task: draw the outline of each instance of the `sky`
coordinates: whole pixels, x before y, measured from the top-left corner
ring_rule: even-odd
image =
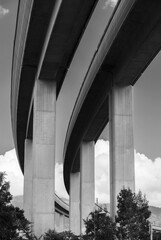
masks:
[[[150,205],[159,206],[161,207],[161,131],[160,125],[161,121],[161,110],[160,105],[161,99],[160,88],[161,90],[160,70],[161,54],[159,53],[137,82],[133,88],[134,108],[134,134],[135,156],[136,191],[141,189],[146,195]],[[23,177],[19,166],[14,148],[11,126],[10,113],[10,95],[11,73],[12,56],[17,6],[18,0],[0,0],[0,82],[0,136],[0,171],[6,171],[8,177],[7,178],[11,184],[11,193],[14,195],[18,195],[23,194]],[[100,202],[109,202],[109,152],[108,129],[108,125],[103,134],[103,139],[98,140],[95,147],[96,181],[96,196]],[[64,188],[62,177],[62,164],[58,163],[56,165],[56,190],[60,196],[67,197]],[[101,0],[100,4],[102,13],[105,15],[109,5],[114,5],[115,1],[109,1]]]
[[[0,149],[0,154],[4,154],[7,150],[11,149],[14,147],[13,143],[11,127],[10,106],[10,95],[11,73],[11,68],[12,58],[13,44],[15,28],[16,17],[17,5],[17,0],[0,0],[0,114]]]

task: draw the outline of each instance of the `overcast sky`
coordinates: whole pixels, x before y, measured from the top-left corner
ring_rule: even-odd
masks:
[[[16,17],[17,5],[18,0],[0,0],[0,114],[0,149],[0,154],[4,154],[5,152],[6,151],[13,148],[13,142],[11,128],[10,105],[10,95],[11,73],[12,54],[13,48],[13,43],[15,28]]]
[[[135,153],[136,185],[136,190],[141,189],[146,195],[151,204],[161,207],[161,129],[160,125],[161,121],[161,109],[160,105],[161,99],[161,89],[160,70],[161,54],[158,55],[141,77],[133,88],[134,102],[134,127]],[[23,178],[17,161],[13,143],[10,119],[10,95],[11,73],[11,69],[13,45],[16,18],[17,4],[18,0],[0,0],[0,114],[0,155],[0,167],[1,171],[6,171],[11,182],[11,190],[14,195],[22,194]],[[100,201],[104,202],[109,199],[108,175],[109,142],[104,140],[99,140],[96,146],[96,151],[95,155],[96,161],[96,197],[98,197]],[[62,176],[62,165],[57,163],[56,167],[57,185],[56,189],[64,196],[64,187],[60,179]],[[102,9],[104,15],[107,10],[109,1],[102,0]],[[115,3],[111,0],[111,4]]]

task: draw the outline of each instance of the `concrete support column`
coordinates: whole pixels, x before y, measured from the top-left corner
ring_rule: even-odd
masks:
[[[80,170],[81,174],[80,195],[81,199],[80,204],[81,226],[81,233],[84,233],[85,231],[84,221],[82,220],[86,220],[90,212],[94,210],[95,200],[95,170],[94,165],[95,167],[94,160],[94,142],[82,142],[82,144],[80,150]]]
[[[60,224],[59,226],[60,218],[60,214],[59,213],[55,211],[55,230],[58,232],[60,232]]]
[[[64,229],[65,231],[69,231],[69,218],[65,216],[64,217]]]
[[[32,180],[33,178],[33,171],[32,173],[33,165],[32,167],[33,161],[33,144],[32,140],[28,139],[26,139],[25,142],[25,149],[24,166],[24,185],[23,202],[23,207],[25,215],[26,218],[31,222],[33,221],[32,216],[32,202],[33,184]]]
[[[65,219],[64,220],[65,217],[62,213],[59,217],[59,226],[60,232],[63,232],[65,227],[64,228],[65,223],[64,225]]]
[[[61,232],[64,231],[64,215],[57,212],[55,212],[55,229],[57,232]]]
[[[134,168],[134,148],[133,133],[132,100],[132,86],[123,87],[115,86],[112,90],[110,96],[110,118],[109,122],[110,136],[110,212],[113,219],[116,213],[117,200],[117,196],[123,187],[127,188],[129,187],[133,192],[135,187]]]
[[[50,229],[54,229],[54,207],[55,185],[55,136],[56,102],[56,84],[54,81],[50,81],[50,82],[38,80],[35,86],[34,109],[33,139],[34,154],[33,163],[33,217],[34,227],[33,229],[36,236],[38,237],[45,232]]]
[[[71,173],[70,176],[70,191],[69,208],[69,228],[74,234],[79,235],[80,235],[80,172],[75,172],[77,173]]]

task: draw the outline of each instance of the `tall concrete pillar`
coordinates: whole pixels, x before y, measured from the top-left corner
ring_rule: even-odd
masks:
[[[63,214],[56,212],[55,213],[55,229],[57,232],[61,232],[66,231],[64,230],[69,230],[69,226],[68,225],[68,229],[65,229],[65,216]]]
[[[65,217],[62,213],[59,217],[59,226],[60,232],[63,232],[65,227],[64,225],[65,225],[64,221],[65,223]]]
[[[69,208],[69,227],[72,232],[77,235],[80,235],[80,172],[75,172],[77,173],[71,173],[70,176],[70,191]]]
[[[26,218],[31,222],[33,221],[32,216],[32,204],[33,182],[33,171],[32,173],[33,165],[32,167],[33,161],[33,144],[32,140],[28,139],[26,139],[25,142],[25,149],[24,166],[24,185],[23,202],[23,207],[25,215]]]
[[[85,232],[84,219],[85,221],[89,214],[89,213],[93,211],[94,210],[95,200],[95,177],[94,153],[94,142],[87,142],[83,141],[80,150],[80,170],[81,174],[80,195],[80,204],[81,224],[81,233],[83,233]]]
[[[33,211],[34,233],[38,237],[45,232],[50,229],[54,229],[54,207],[55,185],[55,136],[56,102],[56,84],[54,81],[50,81],[50,82],[38,80],[35,85],[34,108],[33,140],[34,155],[33,162]]]
[[[113,219],[116,213],[117,200],[117,196],[123,187],[127,188],[129,187],[133,192],[135,187],[134,170],[134,152],[133,129],[133,122],[132,111],[133,113],[132,104],[132,86],[128,86],[124,87],[115,86],[112,90],[110,96],[110,115],[109,119],[110,139],[110,212]]]

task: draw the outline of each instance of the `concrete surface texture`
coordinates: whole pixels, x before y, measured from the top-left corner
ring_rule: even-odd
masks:
[[[23,210],[24,208],[26,218],[31,222],[33,221],[32,216],[32,202],[33,196],[32,198],[33,188],[33,168],[33,144],[32,140],[28,139],[26,139],[25,142],[25,160],[24,177],[24,186],[23,203]]]
[[[81,180],[80,189],[80,208],[81,228],[81,233],[84,233],[85,231],[84,221],[82,220],[86,220],[90,212],[91,212],[94,210],[95,200],[95,175],[94,152],[94,142],[87,142],[83,141],[81,146],[80,155],[80,165],[81,163],[80,170],[81,175],[80,182]]]
[[[134,180],[134,151],[133,130],[132,107],[132,86],[118,87],[120,86],[114,86],[111,92],[110,97],[110,118],[109,122],[110,136],[110,194],[110,201],[111,205],[110,210],[111,215],[113,219],[116,212],[116,204],[117,196],[120,191],[123,187],[128,188],[131,188],[133,192],[135,187],[134,185],[135,181]]]
[[[74,233],[78,235],[80,234],[80,172],[75,172],[77,173],[71,173],[70,178],[70,191],[69,214],[69,229]]]
[[[39,80],[35,84],[34,103],[34,112],[33,135],[33,146],[34,150],[33,165],[33,213],[34,231],[37,237],[45,232],[49,229],[54,229],[54,206],[55,184],[55,126],[56,104],[56,85],[54,81],[47,82]]]

